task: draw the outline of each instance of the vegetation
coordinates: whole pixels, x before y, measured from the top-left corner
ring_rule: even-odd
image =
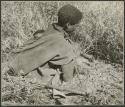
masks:
[[[108,63],[113,65],[114,63],[121,67],[116,67],[114,71],[113,76],[118,73],[119,75],[117,68],[123,68],[123,42],[124,34],[123,36],[124,29],[123,20],[124,18],[123,13],[124,9],[124,5],[123,1],[78,1],[80,2],[74,1],[19,1],[2,1],[1,4],[1,52],[2,64],[6,63],[11,56],[12,49],[18,48],[18,47],[22,46],[24,42],[32,37],[34,32],[41,29],[46,30],[49,25],[53,23],[57,22],[57,13],[60,7],[66,4],[71,4],[75,6],[80,9],[83,14],[83,18],[80,23],[77,29],[72,33],[70,37],[73,42],[74,47],[76,47],[76,52],[78,53],[78,57],[82,54],[86,53],[87,54],[93,55],[94,59],[99,61],[103,61],[103,65]],[[6,77],[1,82],[4,83],[4,87],[11,87],[7,89],[3,89],[3,102],[9,101],[5,98],[9,98],[10,103],[14,103],[19,102],[25,104],[55,104],[54,100],[44,94],[39,94],[42,92],[38,91],[32,97],[28,97],[28,90],[26,89],[32,90],[33,86],[28,82],[26,83],[24,82],[20,83],[20,77],[14,77],[16,78],[10,76],[4,75]],[[119,90],[117,94],[113,96],[113,100],[109,101],[104,101],[104,95],[108,100],[109,96],[108,94],[102,95],[101,93],[99,99],[95,99],[99,95],[94,94],[91,98],[86,96],[87,100],[86,102],[91,102],[90,99],[93,100],[91,104],[123,104],[120,98],[116,98]],[[80,65],[80,71],[84,71],[82,63]],[[97,68],[99,70],[95,70],[97,75],[101,69]],[[16,84],[21,86],[15,89]],[[38,100],[40,95],[43,100]],[[93,78],[99,78],[95,74]],[[22,90],[26,93],[22,95]],[[106,73],[107,68],[103,69]],[[83,99],[78,102],[81,104]],[[39,97],[37,100],[35,95]],[[115,67],[112,66],[110,70]],[[120,69],[120,76],[122,73]],[[10,82],[11,86],[7,84]],[[106,74],[107,78],[108,78],[108,74]],[[118,80],[119,82],[124,80]],[[95,102],[99,100],[101,102]],[[88,70],[91,71],[89,67]],[[48,98],[49,100],[44,100]],[[49,101],[45,103],[44,101]],[[102,66],[104,67],[108,65]],[[13,82],[9,80],[15,81]],[[10,95],[9,97],[6,95]],[[84,82],[87,84],[89,83]],[[106,91],[109,89],[105,89],[106,90]],[[9,92],[9,94],[6,93]],[[30,80],[25,80],[28,81]],[[83,103],[86,104],[88,103]]]

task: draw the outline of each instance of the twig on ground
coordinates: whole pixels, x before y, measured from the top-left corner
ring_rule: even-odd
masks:
[[[55,89],[61,91],[65,91],[69,92],[80,95],[88,95],[86,94],[88,93],[79,91],[68,89],[66,89],[54,86],[42,83],[43,84],[39,84],[40,86],[39,87],[40,89],[43,85],[45,88],[50,88]]]

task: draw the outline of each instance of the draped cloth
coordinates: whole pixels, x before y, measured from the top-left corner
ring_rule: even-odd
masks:
[[[14,51],[14,55],[12,59],[12,60],[9,61],[9,65],[11,69],[12,68],[14,72],[18,73],[21,69],[22,71],[23,69],[24,75],[39,67],[39,66],[43,66],[45,64],[49,62],[55,65],[66,65],[70,63],[75,57],[73,50],[70,43],[64,38],[67,34],[61,27],[56,25],[57,24],[54,24],[48,28],[42,35],[38,40],[32,40],[24,45],[24,46],[19,48]]]

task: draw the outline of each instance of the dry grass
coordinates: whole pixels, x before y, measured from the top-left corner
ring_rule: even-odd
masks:
[[[106,64],[103,62],[95,60],[93,63],[88,63],[90,64],[89,66],[85,63],[85,59],[79,57],[77,60],[78,64],[79,72],[80,74],[75,76],[72,81],[68,83],[63,86],[64,89],[70,89],[78,91],[88,93],[82,96],[73,94],[67,94],[67,98],[66,100],[71,106],[71,104],[76,105],[123,105],[123,97],[124,99],[123,88],[124,83],[123,80],[124,80],[123,73],[123,67],[117,64],[113,66],[110,64]],[[10,104],[17,105],[22,105],[20,104],[27,105],[57,105],[57,104],[56,100],[52,98],[52,92],[45,88],[40,86],[40,81],[35,79],[30,78],[23,78],[20,76],[14,77],[3,73],[2,84],[2,104],[5,105],[12,105]],[[65,101],[64,105],[67,104]]]
[[[31,1],[2,1],[1,4],[1,51],[2,65],[7,62],[7,61],[11,56],[11,50],[20,47],[27,40],[32,37],[34,32],[37,30],[42,29],[46,30],[47,27],[52,23],[57,21],[57,12],[59,8],[68,3],[74,5],[80,9],[84,15],[79,27],[71,34],[71,38],[74,42],[73,47],[75,47],[78,57],[78,61],[79,71],[81,72],[80,77],[83,85],[82,90],[90,93],[86,96],[69,96],[68,101],[74,104],[81,105],[81,104],[86,105],[96,105],[123,104],[123,64],[123,37],[124,39],[123,30],[123,18],[124,20],[123,12],[124,6],[122,1],[100,1],[102,2],[94,1],[79,1],[81,2],[63,1],[44,2],[38,1],[37,2]],[[2,104],[9,105],[18,105],[22,104],[27,105],[31,104],[32,105],[46,105],[50,104],[52,105],[57,103],[51,96],[52,93],[48,92],[45,88],[40,89],[35,87],[39,83],[32,84],[33,80],[29,78],[15,77],[4,74],[2,69]],[[83,63],[83,58],[79,57],[80,53],[92,54],[97,61],[93,62],[91,68]],[[73,81],[69,84],[67,88],[71,88],[78,89],[79,85],[79,80],[76,75]],[[105,64],[108,62],[110,64]]]
[[[17,2],[9,1],[11,2],[5,1],[7,2],[3,1],[1,3],[1,34],[2,56],[2,62],[7,59],[7,57],[13,48],[16,48],[22,45],[27,39],[31,38],[33,33],[38,29],[42,29],[46,30],[46,29],[51,23],[56,22],[57,22],[57,12],[60,7],[66,4],[70,4],[74,5],[81,10],[83,14],[83,18],[81,22],[79,27],[77,29],[72,35],[71,39],[76,42],[80,45],[80,51],[83,52],[94,55],[95,58],[104,59],[102,60],[107,60],[114,63],[121,63],[122,65],[123,53],[123,37],[121,33],[123,29],[123,2],[121,1],[111,1],[105,2],[107,1],[98,2],[94,1],[90,2],[85,1],[75,2],[68,1],[70,2],[63,1],[59,2],[37,2],[29,1]]]

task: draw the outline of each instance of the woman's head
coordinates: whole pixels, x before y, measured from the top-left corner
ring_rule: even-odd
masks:
[[[69,5],[66,5],[61,8],[60,9],[58,12],[58,25],[59,25],[65,28],[66,31],[66,29],[69,30],[71,29],[72,31],[74,29],[74,25],[78,24],[82,18],[82,14],[77,8],[73,6],[68,4]]]

